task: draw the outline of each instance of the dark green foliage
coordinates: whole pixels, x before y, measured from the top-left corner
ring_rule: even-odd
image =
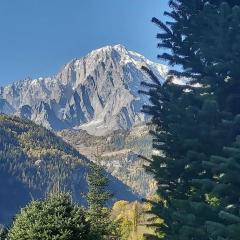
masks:
[[[239,56],[240,52],[239,48],[240,44],[239,37],[240,39],[239,15],[240,17],[239,1],[211,0],[213,1],[201,0],[188,1],[184,0],[169,1],[172,8],[171,12],[165,14],[170,17],[171,21],[164,23],[155,18],[153,20],[162,31],[157,36],[160,41],[159,47],[164,47],[169,50],[158,56],[172,65],[181,65],[182,70],[174,70],[170,71],[170,75],[191,78],[191,83],[201,83],[208,92],[215,95],[221,111],[227,111],[236,114],[239,110],[240,103],[238,77],[240,73],[239,65],[240,61]]]
[[[192,180],[196,178],[204,179],[211,176],[211,172],[205,171],[202,162],[207,160],[211,155],[221,150],[222,143],[221,142],[224,129],[218,131],[217,127],[220,123],[221,116],[216,103],[210,94],[206,94],[202,97],[203,88],[195,88],[189,85],[180,86],[168,81],[162,85],[155,80],[155,85],[151,86],[149,93],[152,106],[145,106],[144,111],[152,115],[152,122],[155,126],[155,130],[151,132],[154,138],[153,143],[153,147],[162,153],[159,155],[154,155],[150,165],[147,170],[153,173],[158,183],[158,194],[163,201],[162,204],[154,204],[153,211],[157,216],[164,219],[165,224],[154,225],[159,227],[159,232],[164,231],[166,234],[166,239],[206,239],[206,233],[204,224],[206,217],[213,219],[217,218],[217,213],[206,203],[202,201],[205,195],[196,189],[193,184]],[[153,73],[147,72],[151,75]]]
[[[26,207],[17,215],[9,232],[7,239],[10,240],[68,240],[84,240],[88,239],[90,229],[88,224],[85,219],[85,214],[83,209],[72,203],[69,196],[65,194],[59,194],[55,195],[51,195],[43,201],[33,201]]]
[[[93,239],[103,239],[107,236],[111,236],[113,224],[111,223],[110,216],[110,209],[106,207],[107,202],[111,197],[111,193],[106,190],[107,185],[108,183],[108,179],[105,175],[102,167],[94,164],[93,163],[90,167],[89,173],[87,179],[89,187],[89,191],[86,196],[88,209],[87,212],[88,221],[91,223],[91,234]]]
[[[223,239],[234,240],[240,238],[240,205],[239,201],[240,197],[240,179],[239,175],[240,167],[240,136],[238,136],[235,142],[229,147],[225,147],[222,155],[218,156],[212,156],[210,161],[205,163],[207,167],[211,168],[214,175],[214,179],[208,181],[208,192],[211,188],[211,198],[214,199],[217,204],[218,210],[218,214],[219,218],[215,221],[207,221],[206,226],[210,237],[214,240]],[[199,183],[202,188],[206,188],[206,183],[198,180],[198,185]]]
[[[219,204],[226,207],[230,205],[234,209],[238,207],[240,196],[240,178],[239,174],[240,168],[240,136],[238,136],[235,142],[229,147],[224,147],[222,155],[217,155],[211,157],[210,161],[204,162],[206,168],[210,168],[214,176],[214,181],[211,181],[208,187],[209,190],[211,190],[211,194],[215,196],[220,201]],[[204,182],[198,181],[204,188]],[[231,212],[234,214],[238,214],[238,209],[237,212]]]
[[[209,236],[211,240],[236,240],[240,239],[240,216],[239,212],[237,215],[231,214],[228,210],[226,211],[220,211],[219,214],[219,222],[206,222],[206,226]]]
[[[162,86],[153,74],[145,69],[152,77],[153,84],[143,83],[150,88],[148,93],[152,106],[144,106],[144,111],[152,116],[152,124],[156,127],[152,133],[154,137],[153,148],[161,151],[161,155],[155,155],[147,169],[153,173],[158,183],[158,193],[162,200],[162,204],[155,204],[153,210],[155,214],[163,218],[165,222],[164,226],[159,226],[166,234],[165,239],[195,239],[202,240],[211,239],[206,226],[210,226],[205,222],[217,222],[222,223],[222,213],[226,211],[222,207],[221,197],[215,197],[212,186],[216,183],[217,188],[221,188],[213,170],[213,165],[209,160],[212,155],[223,155],[223,146],[230,146],[239,133],[240,93],[240,86],[239,81],[240,71],[239,67],[240,63],[240,40],[240,11],[238,6],[234,6],[238,1],[229,1],[229,6],[225,1],[183,0],[170,1],[171,12],[165,13],[171,19],[165,24],[154,17],[153,21],[160,27],[161,31],[157,36],[160,41],[159,47],[168,49],[158,57],[165,60],[171,65],[181,65],[181,70],[170,70],[168,80]],[[186,85],[178,85],[174,83],[174,76],[181,77]],[[234,188],[226,189],[225,198],[231,196]]]
[[[172,0],[168,2],[171,8],[171,12],[165,12],[166,17],[167,16],[171,18],[165,23],[153,17],[153,22],[157,24],[161,31],[157,36],[160,41],[158,47],[168,49],[158,57],[166,61],[171,65],[181,65],[184,70],[170,71],[173,75],[188,77],[192,77],[194,81],[202,80],[203,77],[212,76],[216,76],[217,65],[212,65],[214,60],[222,60],[216,55],[220,55],[221,59],[227,50],[231,49],[225,40],[228,40],[227,35],[223,36],[224,30],[231,31],[231,29],[226,29],[226,27],[221,20],[226,17],[224,4],[218,9],[219,5],[224,2],[228,2],[232,6],[240,3],[238,0],[227,1],[223,0],[194,0],[190,1],[186,0]],[[215,11],[215,16],[211,15],[211,11]],[[212,21],[208,21],[210,17]],[[222,22],[215,23],[220,20]],[[227,58],[227,54],[223,57]]]

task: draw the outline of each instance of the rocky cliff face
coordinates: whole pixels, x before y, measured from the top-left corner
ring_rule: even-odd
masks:
[[[140,111],[142,105],[147,102],[147,97],[138,93],[141,81],[149,81],[148,77],[145,73],[141,71],[141,66],[146,65],[162,80],[166,77],[167,69],[165,66],[154,63],[137,53],[128,50],[122,45],[108,46],[94,51],[82,58],[73,60],[64,66],[60,72],[55,76],[44,78],[23,80],[7,86],[0,88],[0,112],[7,114],[13,114],[30,119],[37,123],[54,130],[60,130],[70,128],[83,129],[94,135],[105,135],[119,129],[126,130],[139,123],[145,121],[145,117]]]

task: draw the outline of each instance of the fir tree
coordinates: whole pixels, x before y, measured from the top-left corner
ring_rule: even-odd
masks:
[[[91,224],[91,234],[93,239],[103,239],[107,236],[111,236],[112,232],[112,223],[110,219],[110,209],[106,205],[112,194],[106,190],[108,183],[108,179],[105,175],[101,166],[94,164],[92,164],[87,178],[89,190],[86,196],[88,206],[87,217],[88,215],[88,220]]]
[[[153,75],[155,81],[155,85],[151,85],[149,93],[152,106],[145,106],[144,111],[152,115],[152,122],[155,126],[155,130],[151,132],[154,138],[153,143],[154,149],[160,151],[162,155],[154,155],[147,170],[153,173],[158,183],[158,193],[163,200],[161,205],[158,203],[153,205],[153,212],[159,217],[164,219],[164,225],[159,225],[159,232],[164,231],[166,235],[166,239],[206,239],[205,222],[206,214],[211,219],[216,219],[216,214],[208,204],[203,201],[205,195],[195,189],[192,180],[198,177],[203,179],[209,176],[209,172],[205,172],[203,167],[202,162],[207,160],[212,154],[218,152],[221,148],[221,144],[216,139],[221,138],[222,131],[216,131],[215,127],[220,120],[220,114],[216,103],[212,97],[206,94],[202,97],[201,95],[202,89],[193,87],[189,85],[177,85],[170,81],[165,82],[162,86]],[[149,71],[147,72],[152,75]]]
[[[170,1],[171,12],[165,13],[172,20],[165,24],[154,17],[153,22],[160,26],[161,32],[156,36],[161,40],[159,47],[169,49],[158,57],[165,60],[171,65],[181,65],[182,70],[171,70],[167,81],[162,86],[150,70],[144,69],[151,76],[154,84],[142,83],[150,89],[146,94],[150,95],[151,106],[145,106],[143,111],[152,115],[152,122],[156,128],[152,133],[154,137],[153,147],[163,154],[154,156],[147,169],[154,174],[159,186],[158,193],[163,200],[162,205],[154,204],[153,212],[163,218],[166,223],[161,227],[165,232],[165,239],[208,239],[209,236],[205,226],[205,221],[213,222],[218,219],[219,206],[214,202],[215,198],[211,196],[211,188],[208,184],[214,177],[211,167],[206,167],[205,163],[209,161],[211,155],[221,154],[223,146],[229,146],[237,133],[238,121],[232,121],[238,111],[239,87],[237,78],[233,78],[238,70],[236,67],[238,52],[237,48],[238,44],[238,7],[232,7],[236,2],[230,1],[229,5],[222,1],[177,1]],[[178,85],[174,83],[174,76],[186,78],[185,85]],[[205,183],[203,188],[198,188],[197,182]]]
[[[218,212],[218,218],[215,222],[207,220],[206,224],[210,239],[239,239],[239,222],[238,220],[240,207],[239,196],[238,178],[239,136],[235,142],[234,138],[240,134],[240,120],[239,116],[240,112],[240,87],[239,76],[240,72],[238,66],[240,63],[239,57],[240,53],[239,46],[240,48],[240,7],[236,5],[233,7],[225,1],[217,8],[212,5],[207,5],[201,15],[205,23],[206,29],[202,32],[204,37],[202,42],[206,41],[210,43],[208,48],[202,48],[207,59],[212,62],[212,73],[214,73],[214,77],[208,78],[208,82],[204,79],[210,88],[218,103],[222,116],[222,122],[224,126],[228,128],[228,133],[224,134],[227,140],[222,151],[218,152],[216,156],[212,156],[210,161],[203,162],[205,169],[212,172],[212,178],[203,180],[195,180],[196,183],[200,183],[201,187],[206,193],[217,205],[213,206]],[[210,31],[215,34],[207,34]]]

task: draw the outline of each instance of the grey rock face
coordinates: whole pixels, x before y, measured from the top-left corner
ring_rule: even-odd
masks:
[[[51,77],[45,78],[23,80],[7,86],[0,89],[0,112],[8,114],[15,114],[32,120],[50,129],[57,130],[69,128],[80,128],[86,130],[91,134],[96,135],[104,135],[118,129],[129,129],[136,124],[145,121],[145,117],[140,110],[142,105],[147,102],[147,97],[138,93],[141,81],[149,81],[148,76],[141,70],[141,66],[145,65],[152,69],[159,78],[163,80],[166,76],[168,67],[151,62],[139,54],[128,50],[123,46],[117,45],[115,46],[109,46],[93,51],[85,57],[73,60],[64,66],[60,72],[56,75]]]

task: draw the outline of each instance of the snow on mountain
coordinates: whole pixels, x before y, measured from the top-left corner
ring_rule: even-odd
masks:
[[[51,77],[35,79],[29,79],[16,82],[5,87],[0,88],[0,112],[8,114],[15,114],[32,120],[50,129],[58,130],[68,128],[80,128],[86,130],[91,134],[96,135],[104,135],[115,130],[122,129],[128,129],[138,123],[145,121],[146,116],[140,111],[143,104],[148,101],[146,96],[137,94],[142,81],[149,81],[149,77],[140,69],[144,65],[151,69],[163,82],[168,70],[166,66],[152,62],[136,52],[128,51],[123,45],[116,45],[114,46],[107,46],[93,51],[83,58],[73,60],[66,64],[59,73]]]

